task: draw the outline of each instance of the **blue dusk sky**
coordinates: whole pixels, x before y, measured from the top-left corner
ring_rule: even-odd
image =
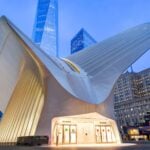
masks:
[[[150,0],[58,0],[59,4],[59,50],[60,56],[66,56],[70,54],[70,41],[72,38],[82,27],[90,33],[97,42],[101,41],[122,31],[130,27],[146,22],[150,22]],[[7,16],[12,22],[24,32],[27,36],[31,38],[34,21],[35,16],[36,12],[37,2],[39,0],[0,0],[0,16],[3,15]],[[146,54],[139,59],[133,66],[134,70],[137,71],[150,67],[150,60],[149,62],[150,54],[150,49]]]

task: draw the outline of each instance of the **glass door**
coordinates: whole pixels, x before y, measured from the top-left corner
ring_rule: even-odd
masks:
[[[95,129],[96,139],[96,143],[101,143],[101,130],[99,125],[97,125],[96,127],[95,125]]]
[[[69,144],[70,142],[70,126],[68,125],[64,125],[64,130],[63,128],[64,135],[64,139],[63,143],[65,144]]]
[[[77,129],[76,125],[70,125],[70,143],[72,144],[76,144],[77,142]]]
[[[57,135],[56,139],[57,137],[56,142],[57,146],[59,143],[59,145],[63,144],[63,126],[61,125],[57,125]]]
[[[102,143],[106,143],[107,142],[106,131],[106,127],[105,126],[101,126],[101,131]]]
[[[113,141],[112,140],[112,136],[111,127],[109,126],[106,127],[107,140],[108,143],[112,143]]]

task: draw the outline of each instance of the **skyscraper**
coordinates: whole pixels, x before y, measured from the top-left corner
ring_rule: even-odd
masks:
[[[71,41],[71,54],[72,54],[81,50],[92,45],[96,43],[96,42],[92,36],[86,31],[84,31],[86,30],[82,28],[73,38]]]
[[[36,43],[47,55],[51,55],[58,56],[58,0],[38,0],[37,12],[36,15],[34,27],[33,32],[33,36],[32,38],[34,43]]]

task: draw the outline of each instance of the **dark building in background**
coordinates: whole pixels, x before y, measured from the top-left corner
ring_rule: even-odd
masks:
[[[150,126],[150,112],[147,112],[147,113],[144,117],[145,123],[144,121],[144,126]],[[150,131],[149,130],[149,132],[150,132]]]
[[[124,126],[139,126],[144,125],[147,121],[149,116],[147,115],[150,110],[150,68],[137,73],[133,72],[125,72],[127,73],[121,75],[117,82],[115,86],[114,97],[114,103],[115,115],[121,132]]]
[[[71,54],[72,54],[81,50],[92,45],[96,43],[96,42],[92,36],[84,29],[82,28],[73,38],[71,41]]]

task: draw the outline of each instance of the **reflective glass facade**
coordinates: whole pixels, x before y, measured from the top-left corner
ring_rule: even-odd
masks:
[[[86,29],[81,29],[75,36],[71,41],[71,54],[72,54],[81,50],[96,43],[96,41],[84,30]]]
[[[58,0],[40,0],[38,1],[37,12],[34,26],[33,33],[33,42],[40,46],[44,51],[46,54],[51,55],[58,56]]]

